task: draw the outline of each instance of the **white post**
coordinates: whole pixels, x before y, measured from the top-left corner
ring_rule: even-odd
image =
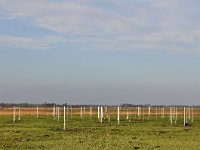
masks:
[[[163,105],[163,119],[165,116],[165,109]]]
[[[173,118],[172,113],[173,110],[171,106],[170,109],[170,116],[171,124],[173,124],[173,119],[172,116]]]
[[[184,106],[184,127],[186,124],[186,116],[185,118],[186,115],[186,111]]]
[[[171,122],[171,107],[168,109],[170,110],[169,113],[169,119]]]
[[[120,114],[119,109],[120,109],[118,105],[118,118],[117,116],[118,126],[120,123]]]
[[[142,107],[142,111],[143,119],[144,121],[144,107]]]
[[[92,125],[92,107],[90,105],[90,112],[89,110],[90,118],[90,128]]]
[[[193,122],[193,107],[191,108],[192,110],[192,124]]]
[[[80,117],[82,121],[82,106],[80,109]]]
[[[128,115],[129,118],[129,123],[131,121],[132,111],[132,107],[127,108],[129,109],[128,112],[129,117]]]
[[[173,107],[173,119],[175,119],[176,109],[176,107]]]
[[[54,121],[56,119],[57,113],[57,108],[58,107],[54,106]]]
[[[58,119],[57,117],[59,123],[60,111],[59,105],[57,109],[58,111]]]
[[[188,114],[189,112],[188,116],[189,114],[188,118],[190,121],[190,107],[188,109],[189,111]]]
[[[156,120],[157,118],[157,106],[156,108]]]
[[[21,117],[20,106],[18,108],[18,120],[21,120]]]
[[[186,106],[186,123],[188,123],[188,108]]]
[[[37,105],[37,118],[40,116],[38,115],[39,109]]]
[[[103,113],[103,107],[101,106],[100,119],[101,124],[102,123]]]
[[[72,118],[72,105],[71,107],[71,120]]]
[[[100,118],[99,107],[98,105],[98,120]]]
[[[137,116],[137,108],[139,107],[135,107],[135,120]]]
[[[140,107],[138,105],[138,118],[140,115]]]
[[[85,118],[85,105],[83,108],[83,115]]]
[[[15,120],[16,116],[16,112],[15,114],[16,109],[15,111],[16,107],[14,105],[13,110],[13,123],[14,123],[16,119]]]
[[[151,109],[149,105],[148,110],[148,120],[150,117],[150,110],[151,112],[150,108]]]
[[[102,111],[100,112],[102,113],[101,115],[102,119],[104,115],[103,107],[101,107]]]
[[[129,117],[129,112],[127,107],[127,117],[126,117],[128,121]]]
[[[65,105],[64,107],[64,128],[63,128],[65,131],[65,120],[66,122],[65,117]]]

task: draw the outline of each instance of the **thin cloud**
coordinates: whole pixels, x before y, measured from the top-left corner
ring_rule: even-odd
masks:
[[[48,47],[51,43],[62,42],[67,45],[67,41],[76,44],[80,44],[87,45],[88,49],[116,50],[135,51],[157,51],[174,53],[181,52],[179,53],[192,52],[199,53],[199,44],[198,39],[200,39],[200,35],[198,11],[199,6],[193,1],[184,0],[184,1],[177,0],[161,1],[157,0],[147,1],[117,1],[110,0],[101,2],[108,5],[104,7],[100,6],[89,0],[63,1],[55,2],[57,1],[41,0],[29,1],[23,0],[19,1],[15,0],[11,3],[6,0],[1,0],[0,5],[1,11],[4,15],[0,17],[4,18],[18,18],[31,19],[36,27],[48,30],[63,37],[55,41],[51,40],[41,39],[40,47]],[[17,41],[24,41],[24,45],[35,44],[38,39],[32,39],[14,38],[11,45],[16,46]],[[2,42],[6,43],[2,38]]]
[[[0,47],[9,47],[13,48],[13,47],[17,48],[30,49],[48,49],[53,47],[53,43],[54,44],[58,41],[62,40],[62,37],[56,36],[52,36],[42,37],[41,39],[37,39],[29,37],[10,36],[6,35],[0,35]]]

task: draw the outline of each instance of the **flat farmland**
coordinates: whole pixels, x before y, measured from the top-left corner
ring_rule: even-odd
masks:
[[[58,122],[58,115],[53,113],[53,108],[39,108],[39,114],[38,119],[36,108],[20,108],[20,120],[18,120],[18,109],[16,108],[15,122],[13,122],[13,108],[6,108],[0,110],[0,149],[50,149],[55,150],[59,149],[89,150],[104,150],[117,149],[115,150],[152,149],[174,150],[178,149],[183,150],[196,149],[200,149],[200,126],[199,109],[194,107],[193,114],[191,109],[189,114],[187,110],[187,123],[185,127],[183,124],[183,108],[178,108],[176,124],[174,118],[172,125],[170,119],[170,113],[169,108],[165,108],[164,118],[163,116],[161,108],[152,108],[149,115],[148,108],[142,108],[138,117],[138,111],[134,108],[120,108],[120,123],[117,122],[117,108],[108,108],[102,119],[102,124],[97,117],[97,108],[91,110],[88,108],[73,108],[71,113],[70,107],[66,113],[66,129],[63,131],[63,109],[60,107],[59,118]]]

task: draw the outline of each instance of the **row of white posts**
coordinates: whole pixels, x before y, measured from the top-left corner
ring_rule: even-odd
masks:
[[[184,126],[186,126],[188,124],[188,120],[191,120],[192,124],[193,122],[193,106],[192,108],[190,107],[184,107],[184,111],[183,114],[184,112],[183,118],[184,122]],[[170,107],[170,121],[172,125],[174,120],[175,125],[177,123],[178,113],[178,108],[176,107]]]
[[[104,112],[103,111],[103,107],[102,106],[100,107],[98,106],[97,110],[98,108],[98,116],[97,114],[100,123],[104,122],[103,121],[103,116]],[[117,110],[117,120],[119,126],[120,123],[120,108],[118,105]],[[107,117],[109,122],[110,122],[110,113],[107,112],[107,107],[105,107],[105,111],[106,117]],[[127,110],[127,120],[129,115],[128,111]]]
[[[55,105],[53,108],[53,116],[55,120],[57,115],[57,119],[59,123],[60,113],[60,107],[58,106],[56,107]],[[99,122],[101,122],[102,124],[103,112],[103,107],[98,107],[98,116]],[[138,113],[137,114],[140,119],[140,115],[141,116],[142,113],[143,115],[144,118],[144,108],[142,109],[140,109],[142,108],[138,106],[139,107],[136,107]],[[16,108],[18,108],[19,112],[19,114],[18,112],[19,116],[18,120],[20,120],[20,107],[14,107],[13,108],[13,123],[15,120],[15,114]],[[85,113],[85,107],[82,108],[81,106],[80,111],[80,117],[82,120],[83,116],[83,109],[84,111],[84,115]],[[39,109],[37,105],[36,110],[37,114],[36,112],[37,119],[39,116]],[[117,120],[121,120],[119,119],[119,115],[120,111],[119,113],[120,108],[118,106],[117,111],[118,109],[117,113],[118,112],[117,116]],[[151,114],[150,113],[151,110],[149,106],[148,109],[148,120]],[[110,118],[107,113],[107,107],[105,107],[105,113],[107,114],[107,118],[108,116],[110,121]],[[127,121],[129,118],[129,113],[127,108]],[[163,108],[163,114],[160,114],[163,116],[160,116],[164,118],[164,106]],[[68,106],[67,108],[67,121],[68,119]],[[72,117],[72,106],[71,108],[71,119]],[[157,115],[157,106],[156,108],[156,117]],[[143,113],[140,111],[143,110]]]
[[[98,115],[97,115],[100,123],[104,122],[103,121],[104,113],[103,109],[104,111],[104,109],[105,108],[105,113],[106,117],[108,118],[108,122],[110,122],[110,113],[108,113],[107,108],[108,107],[105,107],[104,108],[101,106],[100,108],[98,105],[97,111]],[[119,119],[119,114],[117,119],[118,121]]]
[[[184,107],[184,126],[189,122],[187,121],[191,119],[191,122],[193,122],[193,107]],[[171,124],[173,124],[173,120],[175,124],[177,123],[178,113],[178,108],[176,107],[170,107],[169,110],[170,113],[169,114]],[[98,107],[98,118],[100,123],[102,123],[103,113],[103,107]],[[136,106],[137,115],[140,119],[141,113],[143,116],[143,120],[144,118],[144,107],[142,107],[142,108],[138,106],[137,108]],[[117,116],[118,126],[120,123],[120,107],[117,107]],[[165,107],[161,107],[160,109],[161,113],[160,111],[161,118],[164,118],[165,116]],[[148,110],[148,119],[150,118],[151,114],[151,108],[149,105]],[[129,118],[129,113],[127,108],[127,114],[126,112],[127,116],[127,121]],[[158,111],[157,113],[158,109],[156,106],[156,118],[157,120]],[[107,111],[107,107],[105,107],[106,109]],[[110,117],[109,115],[109,119],[110,121]],[[142,114],[141,112],[142,110]]]
[[[186,126],[188,122],[188,120],[191,120],[191,122],[195,121],[193,119],[193,108],[188,107],[190,108],[186,107],[184,107],[184,126]]]
[[[172,125],[173,123],[173,119],[175,124],[177,123],[178,114],[177,107],[172,107],[168,108],[170,109],[170,121]],[[184,106],[184,127],[188,121],[188,117],[190,120],[190,109],[192,109],[192,123],[193,121],[193,108],[185,108]],[[103,108],[102,106],[97,108],[98,114],[98,118],[100,123],[104,122],[103,121]],[[118,105],[117,110],[117,120],[119,126],[120,123],[120,108]],[[164,118],[165,114],[165,109],[163,106],[161,109],[161,118]],[[140,117],[141,113],[141,107],[137,107],[138,117]],[[148,107],[148,120],[151,114],[151,107]],[[65,129],[65,105],[64,107],[64,131]],[[90,120],[91,118],[92,112],[92,108],[90,106]],[[81,120],[82,118],[82,108],[81,106],[80,112]],[[129,114],[127,110],[127,119],[129,118]],[[143,119],[144,117],[144,108],[142,109],[143,111]],[[157,116],[157,106],[156,108],[156,118]],[[110,120],[110,115],[106,117],[109,117],[109,122]],[[106,112],[107,111],[107,107],[105,107]],[[85,113],[85,108],[84,111]]]
[[[18,120],[21,120],[21,116],[20,107],[15,107],[14,105],[13,110],[13,124],[16,120],[16,109],[18,109]]]
[[[185,127],[190,119],[192,123],[193,121],[193,107],[184,107],[183,110],[184,108],[183,115],[184,125]],[[97,116],[100,123],[104,122],[103,121],[104,112],[104,108],[105,108],[105,113],[108,120],[110,123],[110,115],[107,111],[107,107],[100,107],[98,105],[97,110]],[[178,108],[176,107],[169,107],[169,116],[171,124],[173,124],[174,121],[175,125],[177,123],[178,113]],[[53,118],[55,119],[57,118],[58,123],[60,120],[60,107],[58,106],[54,106],[53,109]],[[16,109],[18,109],[18,120],[22,119],[21,118],[20,109],[20,107],[15,107],[14,105],[13,110],[13,122],[17,121],[16,120]],[[141,107],[140,106],[136,107],[137,116],[140,118],[141,114],[143,115],[143,120],[144,118],[144,107]],[[65,131],[66,122],[66,118],[68,122],[68,107],[64,106],[64,129]],[[117,120],[118,126],[120,123],[120,108],[118,105],[117,110]],[[165,117],[165,107],[161,107],[160,110],[161,119]],[[80,107],[80,117],[82,121],[83,116],[83,112],[85,116],[85,107]],[[151,108],[149,105],[148,110],[148,119],[150,118],[151,114]],[[39,109],[37,106],[36,110],[37,114],[36,113],[38,119],[39,116]],[[90,121],[92,118],[92,107],[90,107]],[[126,118],[129,119],[129,112],[127,108]],[[158,109],[156,106],[156,118],[157,120]],[[72,117],[72,106],[71,108],[71,119]],[[66,117],[67,115],[67,119]]]
[[[16,120],[16,111],[18,108],[18,119],[20,122],[21,118],[21,110],[20,106],[18,107],[14,106],[13,109],[13,124]],[[36,110],[37,114],[36,113],[38,119],[39,113],[39,109],[37,106]]]
[[[177,115],[178,117],[177,112],[177,107],[170,107],[170,121],[172,125],[174,120],[175,125],[177,122]]]
[[[56,120],[56,118],[59,123],[60,119],[60,107],[58,106],[54,106],[53,109],[53,114],[52,112],[54,120]]]

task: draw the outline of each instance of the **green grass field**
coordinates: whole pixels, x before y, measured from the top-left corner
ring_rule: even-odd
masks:
[[[194,119],[194,123],[183,128],[183,118],[178,118],[178,124],[171,125],[168,116],[164,119],[152,117],[148,120],[143,120],[135,119],[129,122],[125,120],[120,122],[120,125],[117,125],[117,121],[113,121],[117,118],[112,118],[110,123],[105,119],[102,125],[100,122],[99,124],[97,118],[93,117],[91,122],[89,116],[82,119],[78,116],[70,118],[66,124],[66,130],[63,132],[63,118],[61,117],[59,123],[51,117],[40,116],[38,119],[33,116],[22,116],[20,121],[12,122],[12,116],[0,116],[0,149],[21,149],[19,150],[28,149],[52,149],[59,150],[63,149],[70,150],[105,150],[118,150],[149,149],[147,150],[155,149],[176,150],[174,149],[187,150],[191,150],[200,149],[200,121],[196,116]]]

